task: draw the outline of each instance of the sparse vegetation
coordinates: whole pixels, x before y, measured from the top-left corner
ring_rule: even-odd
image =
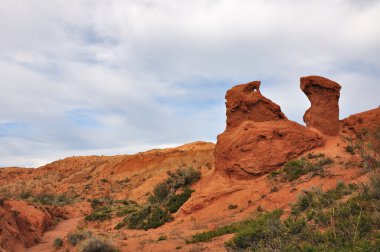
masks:
[[[82,241],[91,237],[92,235],[93,234],[89,231],[85,230],[77,230],[77,231],[69,233],[67,236],[67,238],[68,242],[74,246],[75,246],[81,242]]]
[[[317,175],[324,176],[326,173],[325,167],[333,163],[333,160],[321,153],[319,154],[310,154],[306,157],[309,159],[303,158],[299,159],[290,161],[284,164],[283,169],[276,171],[271,172],[268,176],[269,179],[281,179],[287,181],[293,181],[298,179],[302,176],[311,173],[313,177]]]
[[[63,245],[63,240],[59,237],[58,237],[54,239],[53,245],[55,249],[58,249],[62,247]]]
[[[355,148],[351,145],[347,145],[345,148],[346,152],[350,153],[351,155],[355,155]]]
[[[23,191],[19,194],[19,198],[21,199],[25,199],[23,200],[30,198],[32,195],[31,191]]]
[[[72,198],[69,198],[64,195],[43,194],[37,194],[39,195],[33,196],[31,197],[33,203],[45,205],[62,206],[70,204],[74,201],[73,200]]]
[[[79,251],[82,252],[117,252],[119,251],[113,244],[108,241],[98,237],[92,237],[88,239],[87,239],[82,242],[81,242]]]
[[[112,212],[110,208],[106,207],[103,208],[99,209],[98,209],[94,211],[90,214],[85,217],[85,220],[88,221],[103,221],[108,220],[112,218]]]
[[[165,235],[163,235],[159,237],[157,241],[160,241],[167,240],[167,236]]]
[[[335,188],[324,192],[315,188],[309,191],[303,191],[296,203],[292,205],[292,214],[286,219],[281,221],[282,210],[260,213],[256,219],[249,219],[210,231],[197,234],[193,236],[190,242],[207,242],[216,237],[235,232],[235,236],[226,245],[229,251],[240,251],[244,250],[255,251],[379,251],[380,247],[380,177],[379,172],[374,172],[371,180],[364,186],[360,187],[356,185],[339,182]]]
[[[193,191],[189,186],[200,179],[200,172],[190,167],[187,169],[181,168],[174,172],[168,172],[168,178],[154,187],[153,192],[148,198],[148,202],[140,205],[133,201],[125,200],[114,200],[107,198],[92,199],[91,202],[93,212],[84,218],[88,221],[102,221],[110,219],[115,215],[119,217],[125,217],[122,221],[115,226],[115,229],[120,229],[124,227],[131,229],[142,229],[146,230],[159,227],[165,223],[173,220],[171,214],[177,212],[180,207],[190,198]]]
[[[237,209],[238,207],[238,205],[234,204],[230,204],[228,207],[229,210]]]

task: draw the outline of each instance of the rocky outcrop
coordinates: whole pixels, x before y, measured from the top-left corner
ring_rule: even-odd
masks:
[[[380,128],[380,108],[376,108],[368,111],[352,115],[347,118],[343,119],[341,122],[341,133],[350,135],[350,137],[356,136],[357,135],[365,129],[370,130],[376,130]]]
[[[287,120],[286,116],[282,112],[280,106],[274,103],[262,95],[259,89],[261,84],[259,80],[245,84],[241,84],[234,87],[227,91],[226,96],[226,104],[227,112],[226,110],[227,120],[227,129],[233,128],[239,126],[243,122],[247,120],[259,122],[268,121]]]
[[[339,103],[340,92],[341,86],[337,83],[326,78],[318,76],[308,76],[306,77],[301,77],[301,89],[307,96],[311,103],[311,107],[305,112],[304,117],[304,121],[308,127],[312,127],[320,131],[321,133],[334,136],[339,134],[339,108],[338,101]]]
[[[215,163],[217,171],[235,177],[244,178],[267,173],[279,167],[288,160],[293,159],[303,153],[316,147],[321,146],[325,143],[324,139],[315,131],[294,122],[287,120],[286,116],[282,113],[279,106],[263,96],[259,90],[260,82],[245,83],[234,87],[228,91],[226,96],[227,118],[227,126],[225,132],[219,135],[215,151]]]

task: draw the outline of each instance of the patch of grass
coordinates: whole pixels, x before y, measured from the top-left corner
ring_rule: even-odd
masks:
[[[42,193],[44,194],[39,194],[33,197],[32,198],[32,202],[37,204],[48,205],[58,206],[62,206],[70,204],[74,201],[72,198],[69,198],[64,195],[60,195],[46,194]]]
[[[94,211],[90,214],[85,217],[85,220],[88,221],[103,221],[108,220],[112,218],[112,214],[110,210],[108,209],[102,209],[104,210],[100,210]]]
[[[23,191],[19,194],[19,198],[24,200],[30,198],[32,195],[31,191]]]
[[[351,155],[355,155],[355,147],[351,145],[347,145],[345,148],[345,151],[351,154]]]
[[[165,235],[163,235],[159,237],[157,241],[160,241],[167,240],[167,236]]]
[[[369,170],[373,170],[380,169],[380,127],[375,129],[367,129],[365,128],[358,132],[354,138],[350,137],[343,138],[347,143],[346,151],[347,151],[347,147],[353,150],[357,154],[361,157],[361,164],[362,168]]]
[[[68,242],[74,246],[75,246],[82,241],[91,237],[92,235],[92,233],[90,231],[86,230],[77,230],[77,231],[69,233],[67,236],[67,238]]]
[[[170,213],[174,213],[178,211],[181,206],[190,198],[193,191],[193,190],[188,187],[186,187],[182,193],[178,194],[171,195],[171,196],[166,204],[167,207]]]
[[[56,250],[62,247],[63,245],[63,241],[60,237],[56,237],[53,242],[53,245]]]
[[[233,223],[233,224],[215,229],[215,230],[199,233],[196,234],[192,236],[191,240],[187,241],[187,243],[210,242],[213,238],[218,237],[227,234],[231,234],[237,232],[238,229],[239,231],[239,223]]]
[[[96,237],[92,237],[89,239],[87,239],[83,241],[80,245],[79,251],[82,252],[118,252],[119,250],[110,242],[101,238]]]
[[[307,174],[312,173],[313,176],[317,175],[324,176],[326,171],[325,172],[325,167],[333,163],[332,159],[320,153],[321,154],[308,154],[308,159],[304,158],[299,159],[290,161],[285,163],[283,169],[271,172],[268,178],[271,179],[276,179],[278,176],[286,181],[292,181],[296,180],[302,176]]]
[[[234,204],[230,204],[228,207],[229,210],[237,209],[238,207],[238,205]]]

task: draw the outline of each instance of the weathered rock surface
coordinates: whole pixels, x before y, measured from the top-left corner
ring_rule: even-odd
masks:
[[[269,121],[286,120],[286,116],[282,112],[280,106],[274,103],[262,95],[259,89],[260,85],[260,81],[256,81],[245,84],[241,84],[234,87],[227,91],[226,96],[226,104],[227,112],[226,110],[227,120],[227,129],[233,128],[239,126],[243,122],[247,120],[259,122],[265,121]]]
[[[307,128],[292,121],[285,120],[274,122],[275,121],[259,122],[245,121],[235,130],[228,131],[218,136],[218,141],[215,152],[216,164],[216,169],[221,170],[228,174],[242,178],[252,175],[258,175],[267,173],[277,168],[287,161],[295,158],[307,151],[324,144],[323,138],[314,131]]]
[[[225,132],[219,135],[215,151],[215,160],[216,170],[229,175],[240,178],[244,178],[267,173],[279,167],[287,161],[295,158],[306,151],[324,145],[325,141],[316,131],[307,128],[294,122],[287,120],[286,116],[282,113],[279,106],[263,96],[258,89],[261,82],[250,82],[252,83],[242,84],[234,87],[228,91],[226,96],[227,118],[227,126]]]
[[[346,118],[341,121],[343,134],[350,131],[355,134],[360,132],[362,129],[366,129],[375,130],[380,127],[380,107],[375,109],[374,109],[364,112],[352,115]]]
[[[338,135],[339,131],[339,108],[338,101],[339,103],[340,92],[341,86],[337,83],[326,78],[318,76],[309,76],[305,77],[301,77],[301,89],[307,96],[311,103],[311,107],[305,112],[304,117],[304,121],[308,127],[312,127],[318,130],[322,133],[333,136]]]

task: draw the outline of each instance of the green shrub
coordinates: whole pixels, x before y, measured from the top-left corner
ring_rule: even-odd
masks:
[[[233,223],[233,224],[215,229],[215,230],[204,232],[198,233],[192,236],[192,238],[189,242],[188,240],[187,243],[209,242],[214,238],[217,237],[227,234],[231,234],[236,232],[239,228],[240,223]]]
[[[108,220],[112,218],[112,215],[110,211],[104,210],[106,211],[97,211],[93,212],[85,217],[85,220],[88,221],[103,221]]]
[[[200,179],[200,172],[192,168],[185,169],[181,168],[173,173],[169,172],[166,180],[158,184],[154,187],[153,192],[148,198],[148,202],[144,204],[140,205],[134,202],[124,202],[126,206],[117,208],[116,216],[125,216],[125,218],[113,228],[120,229],[124,227],[131,229],[142,229],[147,230],[152,228],[156,228],[162,225],[166,222],[173,220],[171,213],[177,212],[182,205],[190,198],[193,190],[188,186]],[[96,202],[97,209],[100,209],[101,202]],[[183,188],[183,191],[179,193],[176,192]]]
[[[73,199],[71,199],[67,197],[64,195],[59,195],[47,194],[43,193],[35,196],[32,200],[35,203],[45,205],[62,206],[70,204],[73,202]]]
[[[347,145],[345,148],[346,152],[350,153],[351,155],[355,155],[355,150],[354,146],[350,145]]]
[[[170,197],[166,205],[170,213],[174,213],[178,211],[183,204],[190,198],[193,191],[190,188],[186,187],[183,192],[179,194],[175,194]]]
[[[284,234],[284,228],[280,220],[280,216],[282,215],[282,210],[275,210],[275,211],[263,214],[253,221],[239,230],[230,243],[227,243],[227,246],[236,249],[246,249],[250,247],[264,249],[272,250],[276,250],[281,247],[279,243],[281,243],[280,239]]]
[[[188,186],[196,182],[200,179],[201,175],[200,171],[190,167],[191,168],[183,169],[185,168],[180,168],[173,173],[169,172],[169,177],[166,181],[170,188],[172,188],[175,190]]]
[[[159,237],[157,241],[167,240],[167,236],[165,235],[163,235]]]
[[[21,199],[25,199],[23,200],[30,198],[32,195],[31,191],[23,191],[19,194],[19,198]]]
[[[167,210],[168,209],[163,209],[157,206],[156,206],[152,208],[151,215],[148,217],[146,225],[143,226],[143,229],[146,230],[159,227],[165,223],[173,220],[173,218]]]
[[[53,242],[53,245],[55,249],[58,249],[62,247],[63,245],[63,241],[60,237],[56,237]]]
[[[154,187],[153,194],[157,199],[158,202],[161,202],[165,200],[168,196],[170,192],[170,189],[168,184],[164,182],[165,183],[161,183]]]
[[[91,204],[91,205],[93,209],[94,210],[104,207],[112,205],[114,202],[114,200],[110,198],[95,198],[90,200]]]
[[[78,231],[71,233],[70,232],[67,236],[67,239],[71,245],[75,246],[80,242],[91,237],[92,235],[93,234],[89,231],[85,230],[78,230]]]
[[[87,239],[83,241],[80,245],[80,247],[79,251],[82,252],[118,252],[119,250],[112,244],[110,242],[100,238],[96,237],[92,237],[89,239]]]
[[[237,209],[238,207],[238,205],[234,204],[230,204],[228,207],[229,210]]]

